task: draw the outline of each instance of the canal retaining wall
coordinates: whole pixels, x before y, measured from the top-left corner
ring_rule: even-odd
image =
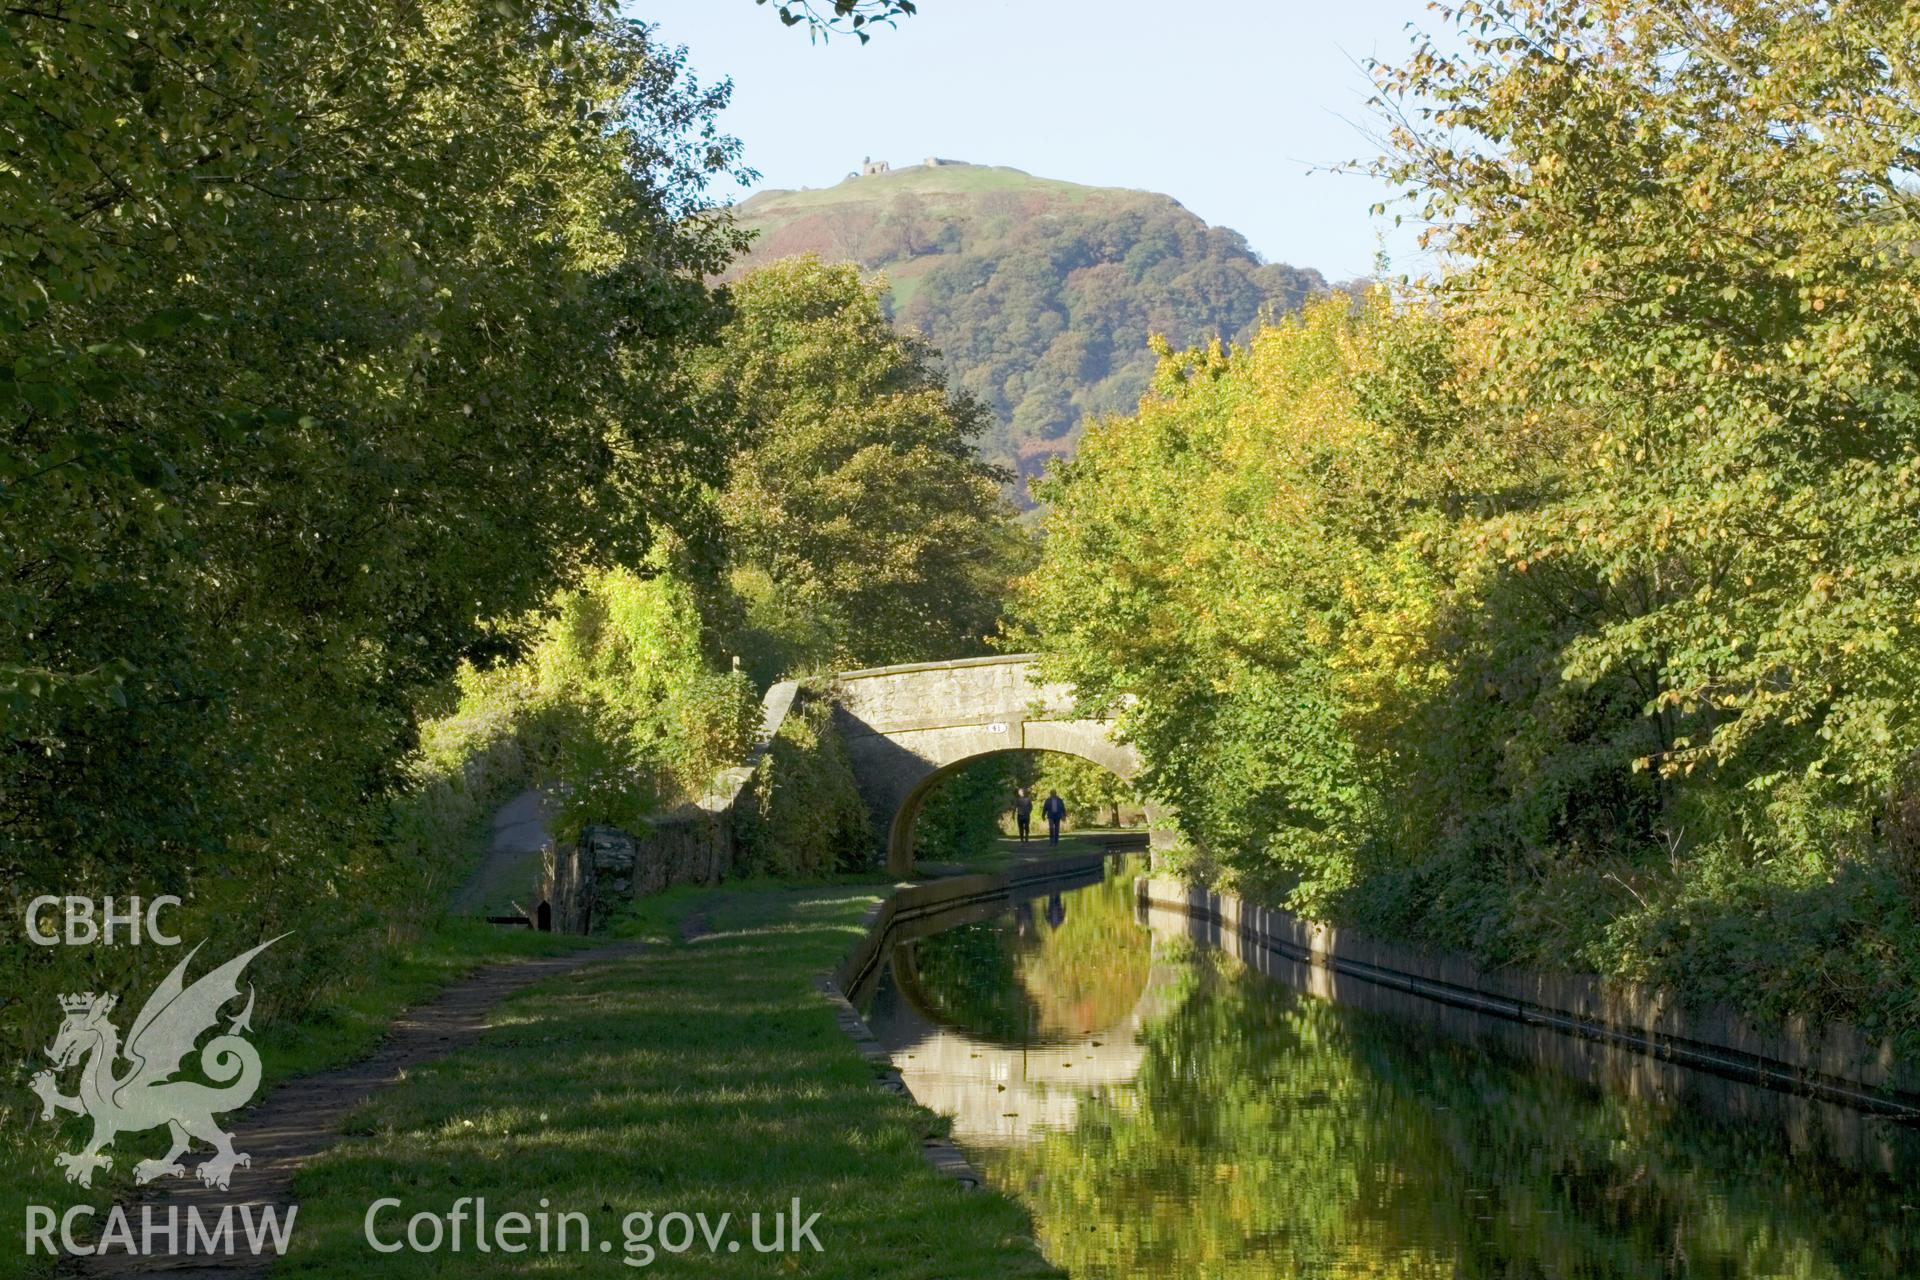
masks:
[[[1897,1056],[1892,1045],[1844,1024],[1812,1025],[1801,1020],[1775,1028],[1760,1027],[1723,1006],[1685,1006],[1672,992],[1585,975],[1484,968],[1465,957],[1376,940],[1225,894],[1169,880],[1144,878],[1136,886],[1143,908],[1176,911],[1206,926],[1201,938],[1239,953],[1249,942],[1309,968],[1306,989],[1330,998],[1347,999],[1336,987],[1342,976],[1496,1019],[1545,1029],[1748,1083],[1760,1084],[1866,1112],[1910,1121],[1920,1119],[1920,1067]]]
[[[935,916],[948,917],[954,912],[975,904],[992,907],[987,916],[1007,907],[1012,895],[1023,886],[1080,877],[1095,879],[1105,871],[1106,854],[1088,854],[1036,861],[998,872],[955,876],[901,886],[868,911],[863,920],[862,936],[828,978],[841,994],[852,994],[878,969],[887,947],[915,935],[912,925]]]

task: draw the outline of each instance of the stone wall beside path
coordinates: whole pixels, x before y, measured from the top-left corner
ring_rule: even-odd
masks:
[[[719,771],[701,797],[648,819],[644,829],[632,833],[610,826],[586,826],[576,844],[558,852],[541,892],[553,911],[553,928],[559,932],[591,933],[620,905],[678,883],[713,884],[734,873],[738,862],[738,844],[734,815],[737,800],[752,779],[801,691],[798,681],[783,681],[772,686],[764,697],[762,723],[745,764]]]

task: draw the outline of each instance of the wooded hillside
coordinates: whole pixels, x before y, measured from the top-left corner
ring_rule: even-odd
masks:
[[[980,398],[996,415],[980,446],[987,458],[1019,472],[1018,499],[1027,501],[1025,483],[1053,457],[1071,453],[1086,417],[1131,412],[1150,381],[1155,361],[1147,340],[1157,333],[1179,346],[1247,336],[1264,312],[1289,312],[1327,285],[1318,271],[1262,262],[1238,232],[1209,225],[1165,195],[1048,180],[1008,168],[950,162],[916,163],[883,173],[852,177],[824,190],[761,192],[736,208],[740,224],[757,239],[736,270],[806,252],[885,275],[895,324],[924,337],[940,350],[953,385]]]

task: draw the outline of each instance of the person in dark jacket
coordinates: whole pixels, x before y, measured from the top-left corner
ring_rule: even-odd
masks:
[[[1061,825],[1067,815],[1067,809],[1063,801],[1056,791],[1051,791],[1042,806],[1042,814],[1048,824],[1050,844],[1058,845],[1060,837]]]
[[[1017,788],[1014,809],[1020,842],[1026,842],[1030,834],[1031,819],[1034,802],[1032,796],[1026,788]]]

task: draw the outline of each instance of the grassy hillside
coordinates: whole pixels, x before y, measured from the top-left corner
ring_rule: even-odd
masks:
[[[993,407],[997,424],[980,443],[989,459],[1016,468],[1023,480],[1041,471],[1049,458],[1071,452],[1086,417],[1133,410],[1155,367],[1147,338],[1159,333],[1178,345],[1245,336],[1264,311],[1290,310],[1327,285],[1318,272],[1262,262],[1236,231],[1211,227],[1167,196],[1038,178],[1012,168],[950,163],[935,167],[917,164],[815,190],[761,192],[736,208],[741,224],[758,234],[752,251],[734,272],[803,252],[857,264],[886,278],[895,323],[926,338],[942,352],[951,381]]]

